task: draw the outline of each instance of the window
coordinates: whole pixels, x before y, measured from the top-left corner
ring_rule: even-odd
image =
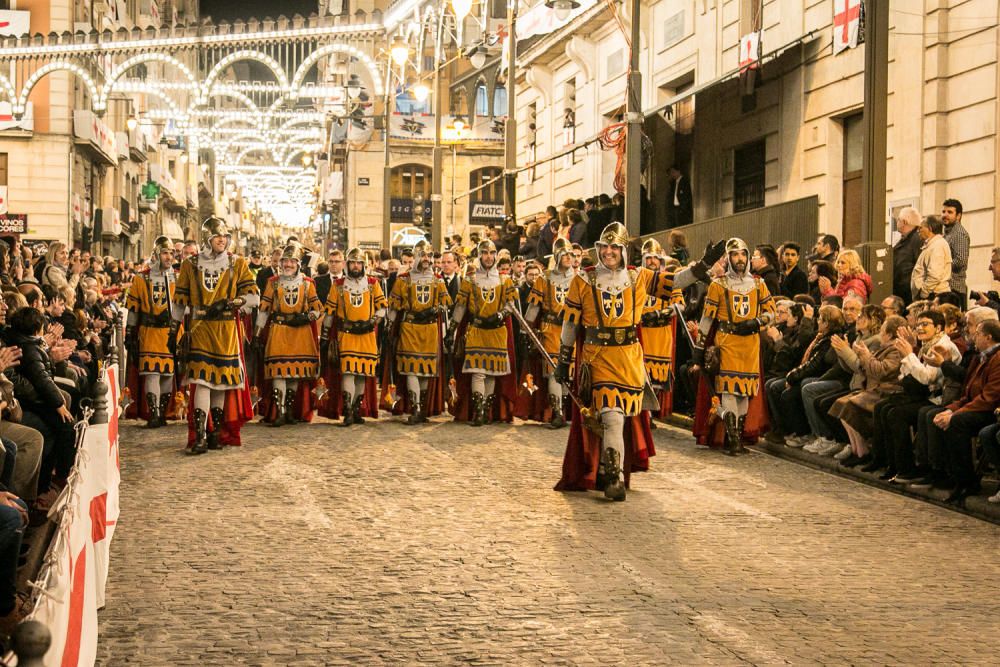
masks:
[[[503,200],[503,181],[500,177],[502,173],[502,167],[485,167],[470,172],[470,190],[483,187],[470,195],[470,224],[494,224],[502,221],[504,217]]]
[[[430,113],[431,109],[430,97],[421,102],[415,98],[408,88],[396,94],[395,108],[397,112],[404,114],[423,114]]]
[[[525,124],[527,128],[526,134],[527,148],[527,159],[528,163],[532,163],[536,161],[537,157],[537,103],[533,102],[528,105]],[[531,167],[529,171],[529,182],[534,182],[537,178],[536,167]]]
[[[8,185],[8,153],[0,153],[0,186],[4,186]]]
[[[477,117],[490,118],[489,100],[487,88],[486,84],[484,80],[480,80],[477,84],[476,88],[475,107],[475,112]]]
[[[576,80],[575,77],[570,79],[565,83],[564,90],[564,103],[562,123],[563,139],[563,146],[567,147],[576,143],[576,129],[577,93]],[[575,163],[575,151],[563,157],[563,169],[571,168]]]
[[[507,96],[506,89],[504,85],[497,84],[494,90],[493,97],[493,103],[492,116],[495,118],[505,118],[507,114]]]
[[[425,207],[429,207],[429,200],[431,192],[431,177],[432,171],[430,167],[418,164],[405,164],[392,169],[390,182],[391,216],[392,222],[402,222],[411,223],[413,219],[413,200],[419,195],[425,203]]]
[[[734,152],[734,180],[733,213],[764,207],[765,201],[766,141],[762,139],[755,142],[736,148]]]

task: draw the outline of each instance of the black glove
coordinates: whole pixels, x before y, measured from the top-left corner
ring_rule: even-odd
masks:
[[[568,383],[570,379],[570,365],[572,358],[573,350],[573,346],[561,345],[556,366],[554,370],[554,376],[557,382],[562,383]]]
[[[170,323],[167,342],[168,350],[172,356],[176,356],[177,350],[179,323],[175,320],[172,319]]]
[[[691,360],[693,364],[704,368],[705,351],[704,347],[700,346],[695,346],[692,350],[692,355]]]
[[[312,321],[310,318],[308,313],[295,313],[289,317],[288,324],[294,327],[299,327],[307,325]]]
[[[231,308],[230,302],[227,300],[222,300],[212,303],[206,310],[206,317],[219,317]]]
[[[754,334],[760,331],[761,325],[759,318],[754,318],[754,319],[732,324],[732,333],[743,336]]]
[[[705,267],[710,268],[725,255],[726,240],[723,239],[713,245],[710,241],[707,245],[705,252],[701,258],[701,262]]]

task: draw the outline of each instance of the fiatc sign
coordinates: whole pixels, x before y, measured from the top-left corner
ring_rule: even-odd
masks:
[[[502,202],[470,202],[470,223],[475,224],[492,224],[504,221],[504,206]]]

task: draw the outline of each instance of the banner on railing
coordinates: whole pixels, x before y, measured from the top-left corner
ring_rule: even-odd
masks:
[[[49,516],[59,516],[57,528],[39,576],[40,597],[30,618],[45,623],[52,635],[52,644],[44,660],[46,667],[72,667],[93,665],[96,661],[98,629],[97,612],[105,603],[105,590],[109,569],[109,548],[119,513],[119,492],[120,470],[118,425],[119,413],[119,366],[115,364],[106,368],[105,375],[108,422],[87,425],[78,438],[77,458],[66,487]]]

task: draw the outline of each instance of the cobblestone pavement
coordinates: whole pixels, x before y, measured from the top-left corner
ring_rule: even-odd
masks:
[[[607,503],[595,493],[554,493],[566,434],[531,425],[481,428],[442,422],[412,428],[394,422],[343,429],[324,424],[281,428],[245,427],[245,447],[190,458],[180,454],[181,428],[123,430],[122,516],[113,544],[107,608],[100,613],[100,665],[556,664],[995,663],[1000,633],[1000,527],[757,453],[734,460],[695,447],[689,436],[661,427],[653,472],[637,476],[626,504]]]

